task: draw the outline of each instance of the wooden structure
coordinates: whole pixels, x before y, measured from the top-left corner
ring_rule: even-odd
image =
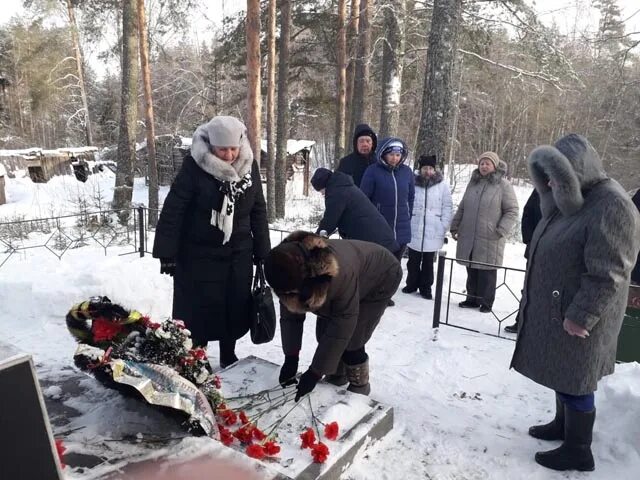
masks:
[[[316,142],[308,140],[298,140],[288,139],[287,144],[286,175],[287,181],[292,180],[295,172],[303,171],[303,196],[309,196],[310,167],[310,159],[311,151]],[[267,142],[263,139],[261,142],[261,166],[260,171],[263,182],[266,182],[266,174],[265,159],[268,158]]]
[[[95,153],[98,149],[95,147],[80,147],[78,148],[63,148],[52,150],[46,150],[39,148],[34,148],[19,150],[0,150],[0,164],[4,165],[10,171],[17,169],[26,168],[33,183],[45,183],[54,176],[59,175],[71,174],[74,162],[86,161],[95,161]]]

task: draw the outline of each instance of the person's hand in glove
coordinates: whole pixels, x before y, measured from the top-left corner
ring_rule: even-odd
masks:
[[[299,358],[295,355],[285,355],[285,361],[281,369],[279,377],[279,383],[283,388],[297,383],[296,378],[297,371]]]
[[[306,372],[302,374],[299,380],[297,387],[297,391],[295,399],[296,403],[303,397],[309,393],[313,390],[320,379],[321,379],[322,375],[319,375],[310,368]]]
[[[176,268],[176,263],[174,259],[165,258],[161,258],[160,261],[161,264],[160,271],[161,274],[166,274],[172,277],[174,276]]]

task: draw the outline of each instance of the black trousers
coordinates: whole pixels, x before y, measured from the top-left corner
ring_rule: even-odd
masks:
[[[421,293],[426,293],[430,291],[434,281],[434,257],[437,252],[421,252],[408,248],[408,254],[406,286],[411,290],[415,290],[419,289]]]
[[[467,267],[467,271],[468,275],[466,284],[467,294],[466,300],[481,305],[491,308],[494,302],[497,279],[497,270],[484,270]]]

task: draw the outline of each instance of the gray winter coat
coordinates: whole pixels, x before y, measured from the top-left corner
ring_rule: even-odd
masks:
[[[572,134],[556,142],[556,147],[544,146],[534,149],[529,158],[529,169],[541,199],[542,219],[535,230],[530,246],[530,254],[520,310],[520,329],[511,366],[532,380],[559,392],[575,395],[588,394],[596,390],[598,380],[614,371],[617,342],[627,300],[630,274],[640,246],[640,218],[630,199],[617,182],[606,177],[597,153],[584,137]],[[562,327],[566,317],[591,332],[586,339],[569,335]],[[547,185],[549,179],[556,184],[552,191]]]
[[[450,230],[454,234],[458,233],[456,256],[458,260],[471,260],[496,265],[502,265],[506,238],[516,224],[519,214],[517,199],[512,186],[503,176],[506,170],[506,164],[501,162],[500,168],[494,172],[484,177],[480,175],[479,171],[475,170],[453,219]],[[472,268],[483,269],[493,268],[477,265],[471,265]]]

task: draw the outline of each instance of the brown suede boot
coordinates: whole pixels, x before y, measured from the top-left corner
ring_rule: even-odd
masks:
[[[350,384],[347,390],[358,394],[369,395],[370,391],[369,376],[369,361],[368,358],[365,362],[355,365],[351,365],[345,364],[347,376]]]
[[[342,386],[348,383],[346,368],[344,363],[341,359],[335,373],[329,375],[325,375],[324,380],[325,382],[330,383],[337,386]]]

